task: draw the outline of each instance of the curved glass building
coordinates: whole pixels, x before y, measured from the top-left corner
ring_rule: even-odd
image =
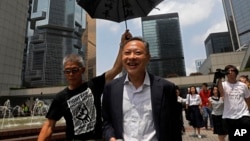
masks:
[[[26,69],[25,73],[25,77],[26,85],[33,87],[52,86],[56,86],[65,84],[65,80],[63,72],[62,59],[66,54],[75,53],[82,55],[85,60],[86,58],[86,45],[82,44],[82,34],[86,26],[86,14],[84,10],[79,6],[75,0],[33,0],[32,5],[30,23],[30,28],[33,33],[29,38],[29,44],[28,48]]]

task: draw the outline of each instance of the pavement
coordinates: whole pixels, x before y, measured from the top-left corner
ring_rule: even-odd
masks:
[[[183,112],[184,122],[184,126],[186,131],[185,132],[182,136],[182,140],[185,141],[218,141],[218,137],[217,134],[213,134],[213,130],[209,129],[211,130],[205,130],[207,129],[203,128],[200,129],[202,138],[197,138],[199,137],[192,135],[194,134],[194,130],[192,126],[189,125],[187,120],[186,120],[184,115],[186,114],[184,113]],[[227,141],[227,136],[226,139]],[[197,134],[197,131],[196,132]]]

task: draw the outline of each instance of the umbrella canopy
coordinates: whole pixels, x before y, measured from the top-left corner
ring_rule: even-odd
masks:
[[[159,3],[164,0],[78,0],[78,4],[93,18],[102,19],[108,20],[116,22],[120,22],[139,17],[143,17],[147,16],[149,12],[159,4]]]

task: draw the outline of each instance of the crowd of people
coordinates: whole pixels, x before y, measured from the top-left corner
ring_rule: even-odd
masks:
[[[200,128],[204,128],[207,130],[212,130],[214,134],[218,134],[218,141],[225,141],[228,134],[229,141],[248,141],[250,138],[249,133],[250,135],[250,93],[248,75],[242,75],[237,78],[239,71],[235,66],[231,65],[225,66],[226,78],[218,72],[215,73],[215,77],[218,77],[218,83],[213,85],[209,89],[207,83],[202,84],[200,92],[198,94],[196,86],[192,86],[188,88],[188,93],[185,99],[180,97],[178,92],[176,92],[178,98],[178,102],[186,104],[185,108],[186,112],[186,118],[194,129],[194,135],[201,139]],[[210,128],[208,128],[208,120],[209,118]],[[241,133],[242,130],[244,130],[245,134]]]
[[[180,90],[174,83],[150,73],[147,69],[150,58],[149,46],[148,42],[139,37],[133,37],[127,29],[121,38],[120,49],[113,67],[109,70],[101,75],[93,78],[86,82],[82,81],[82,74],[86,71],[82,57],[76,54],[70,54],[64,57],[63,62],[63,71],[68,82],[68,86],[56,95],[52,103],[46,116],[47,119],[43,125],[38,137],[38,141],[49,141],[58,120],[64,117],[66,124],[66,141],[99,141],[103,140],[108,141],[168,141],[182,141],[182,137],[181,132],[185,132],[182,111],[183,105],[187,111],[186,114],[190,124],[194,129],[194,134],[201,139],[200,129],[204,127],[208,130],[208,120],[209,118],[210,128],[218,137],[220,141],[224,140],[228,133],[230,141],[235,141],[231,134],[236,129],[242,127],[246,128],[249,132],[250,116],[248,108],[250,107],[250,95],[246,84],[236,80],[237,69],[231,66],[227,66],[225,70],[228,71],[227,77],[227,81],[222,82],[220,78],[218,86],[213,86],[210,91],[206,83],[202,84],[202,90],[198,93],[196,86],[191,86],[185,100],[180,95]],[[122,71],[122,67],[126,73],[121,77],[114,79],[116,75]],[[230,128],[226,127],[227,124]]]

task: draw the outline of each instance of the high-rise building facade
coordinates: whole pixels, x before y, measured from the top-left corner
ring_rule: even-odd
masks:
[[[196,70],[198,73],[201,66],[205,60],[206,59],[199,59],[195,60],[195,62]]]
[[[23,60],[23,54],[25,47],[26,26],[27,24],[28,10],[29,0],[14,1],[10,0],[1,0],[0,3],[0,66],[1,64],[0,71],[0,95],[5,94],[3,91],[7,90],[12,87],[13,88],[20,88],[21,86],[22,79],[21,75]]]
[[[82,34],[86,26],[86,14],[84,10],[79,6],[75,0],[33,0],[32,6],[30,23],[30,27],[33,31],[33,35],[30,37],[27,56],[27,61],[25,75],[25,80],[27,85],[31,87],[54,86],[62,85],[66,82],[64,77],[62,61],[63,57],[67,54],[74,53],[80,54],[86,60],[86,49],[87,44],[82,42]]]
[[[244,46],[248,44],[250,44],[250,4],[250,0],[223,0],[223,4],[226,18],[228,24],[228,28],[233,42],[234,50],[237,50],[240,46]]]
[[[86,69],[84,75],[85,80],[88,80],[96,76],[96,20],[91,18],[88,14],[87,17],[86,29],[82,37],[82,41],[83,43],[86,47],[85,57],[86,57],[85,61]]]
[[[210,55],[211,54],[227,52],[232,52],[233,50],[232,44],[229,32],[220,32],[218,33],[212,33],[208,36],[204,42],[205,43],[206,55],[208,58]]]
[[[149,42],[151,58],[149,66],[149,71],[154,74],[162,77],[181,76],[186,76],[185,66],[184,59],[182,44],[181,32],[180,28],[179,19],[178,13],[169,13],[171,14],[154,15],[152,16],[142,17],[142,26],[143,38]]]

